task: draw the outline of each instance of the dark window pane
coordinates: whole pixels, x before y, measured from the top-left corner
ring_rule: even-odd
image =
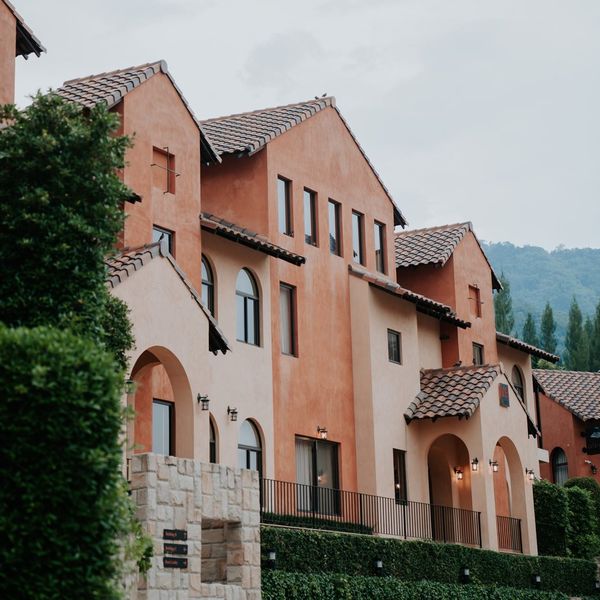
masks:
[[[280,332],[281,350],[283,354],[295,355],[295,314],[294,303],[295,289],[282,283],[280,286]]]
[[[340,226],[339,205],[336,203],[330,200],[328,205],[329,221],[329,229],[330,251],[332,254],[341,255],[340,234]]]
[[[382,223],[375,222],[374,227],[375,260],[377,272],[385,273],[385,250],[384,233],[385,227]]]
[[[216,433],[214,425],[211,418],[209,422],[210,431],[209,450],[209,457],[210,463],[217,463],[217,448]]]
[[[239,468],[244,468],[244,469],[248,468],[247,459],[247,451],[244,449],[238,448],[238,464]]]
[[[482,345],[473,342],[473,364],[478,365],[484,365],[484,349]]]
[[[316,218],[315,193],[308,190],[304,190],[304,217],[305,239],[306,243],[313,245],[316,245],[317,241],[316,236]]]
[[[258,339],[256,327],[256,312],[257,308],[256,304],[256,300],[250,298],[246,298],[246,332],[247,330],[246,341],[247,343],[257,345],[258,343]]]
[[[290,187],[290,182],[279,177],[277,181],[278,201],[278,212],[279,232],[290,235],[292,234],[291,227]]]
[[[246,319],[245,312],[245,297],[238,295],[236,298],[236,336],[237,340],[242,341],[246,341],[246,334],[245,323]]]
[[[388,357],[390,361],[397,363],[401,363],[401,334],[398,332],[392,330],[388,330]]]
[[[360,264],[364,264],[363,253],[363,227],[362,220],[363,218],[361,214],[353,212],[352,215],[352,230],[353,252],[353,261]]]
[[[393,452],[394,480],[394,488],[395,498],[397,502],[402,502],[407,500],[407,486],[406,475],[405,456],[406,452],[401,450],[394,449]]]

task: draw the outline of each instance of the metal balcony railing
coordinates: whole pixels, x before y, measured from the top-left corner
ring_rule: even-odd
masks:
[[[398,501],[393,498],[380,497],[368,494],[267,479],[261,479],[261,523],[398,537],[406,539],[422,539],[481,547],[481,521],[479,512],[469,510],[410,501]]]
[[[521,519],[505,516],[496,516],[497,526],[498,546],[500,550],[505,550],[518,553],[522,553]]]

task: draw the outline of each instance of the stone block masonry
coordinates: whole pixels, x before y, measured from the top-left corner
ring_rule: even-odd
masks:
[[[133,455],[131,462],[131,483],[132,497],[137,507],[137,517],[154,541],[154,554],[151,567],[145,578],[140,578],[134,598],[141,600],[183,600],[197,598],[227,600],[260,600],[260,502],[258,472],[234,469],[220,465],[203,463],[194,460],[146,453]]]

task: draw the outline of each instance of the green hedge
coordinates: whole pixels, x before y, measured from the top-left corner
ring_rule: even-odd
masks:
[[[267,526],[262,528],[261,541],[263,552],[273,548],[277,553],[277,568],[284,571],[310,573],[344,573],[348,575],[373,575],[372,566],[375,559],[383,560],[385,574],[404,580],[418,581],[424,578],[444,583],[460,583],[460,567],[469,567],[473,583],[519,588],[530,588],[532,576],[538,573],[542,579],[542,589],[559,591],[574,595],[593,594],[596,577],[596,564],[592,561],[551,557],[535,557],[502,553],[465,547],[460,545],[415,541],[405,541],[365,536],[280,528]]]
[[[578,487],[586,490],[591,493],[595,508],[595,513],[594,520],[596,528],[596,532],[600,535],[600,484],[592,477],[576,477],[568,480],[564,485],[565,488]]]
[[[568,499],[565,489],[545,480],[539,480],[533,485],[533,490],[538,548],[540,554],[552,556],[567,556],[567,536],[569,516],[568,511]]]
[[[330,574],[314,574],[290,573],[279,571],[262,571],[262,600],[371,600],[375,598],[379,600],[568,600],[568,595],[558,592],[549,592],[490,586],[447,584],[429,581],[403,582],[391,577],[371,577]]]
[[[582,558],[592,558],[597,555],[600,545],[596,531],[595,506],[591,494],[588,490],[574,486],[565,489],[568,500],[569,517],[568,540],[568,551],[571,556]]]
[[[0,327],[0,482],[0,598],[32,598],[43,600],[75,597],[90,600],[112,600],[119,597],[119,539],[127,530],[129,517],[126,491],[120,471],[122,449],[119,442],[122,425],[120,400],[122,376],[116,369],[113,357],[91,342],[51,328],[28,329]]]

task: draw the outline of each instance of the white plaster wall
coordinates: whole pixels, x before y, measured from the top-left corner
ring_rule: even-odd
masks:
[[[442,349],[440,339],[440,324],[439,320],[421,313],[417,313],[418,338],[419,364],[422,369],[434,369],[442,367]]]

